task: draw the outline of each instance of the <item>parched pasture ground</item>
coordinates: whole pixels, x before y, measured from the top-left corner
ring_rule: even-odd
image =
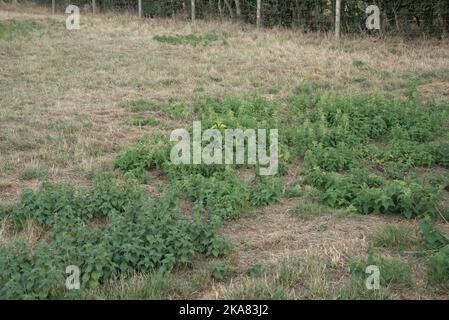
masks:
[[[338,43],[326,34],[309,34],[277,29],[257,31],[251,27],[224,22],[198,22],[194,25],[184,21],[165,19],[145,19],[139,22],[134,16],[108,13],[96,16],[82,14],[80,31],[66,31],[63,15],[51,16],[43,9],[32,7],[14,7],[2,5],[0,13],[0,200],[3,206],[18,200],[23,189],[29,187],[37,191],[43,181],[69,182],[78,187],[89,186],[95,171],[112,171],[114,159],[144,136],[158,131],[167,136],[172,129],[190,126],[193,105],[206,97],[245,97],[257,94],[275,103],[297,93],[306,85],[314,92],[369,95],[376,92],[405,99],[412,83],[417,85],[420,101],[436,100],[449,102],[449,43],[433,40],[406,42],[400,39],[344,38]],[[408,219],[392,214],[363,215],[344,209],[334,209],[312,201],[316,195],[306,189],[297,197],[283,197],[276,203],[243,212],[240,218],[226,222],[221,233],[232,240],[234,248],[227,256],[212,259],[198,256],[191,267],[180,267],[167,274],[140,273],[106,281],[96,288],[84,291],[83,298],[281,298],[294,299],[347,298],[416,299],[449,298],[449,292],[428,287],[425,260],[415,255],[420,237],[418,219]],[[378,246],[382,256],[409,264],[412,279],[382,286],[380,291],[369,291],[349,272],[351,261],[366,259],[368,248]],[[6,245],[17,239],[25,239],[31,247],[48,237],[48,229],[29,220],[23,230],[15,230],[6,219],[0,224],[0,245]],[[192,34],[199,36],[215,35],[212,41],[195,45],[188,43],[175,44],[156,41],[155,36]],[[305,168],[302,159],[292,161],[288,167],[288,174],[282,178],[284,192],[303,176]],[[405,234],[400,251],[391,239],[379,240],[379,234],[392,226]],[[171,113],[157,108],[167,103],[182,105]],[[144,187],[153,197],[159,192],[153,183]],[[220,265],[230,264],[224,275],[220,280]],[[153,180],[167,182],[164,175],[153,174]],[[182,211],[191,211],[193,204],[187,201]],[[449,231],[446,222],[437,222],[440,228]],[[134,125],[146,119],[146,125]]]

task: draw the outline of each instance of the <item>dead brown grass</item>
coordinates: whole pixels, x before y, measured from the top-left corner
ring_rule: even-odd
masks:
[[[393,223],[405,223],[399,218],[378,215],[342,217],[336,213],[317,217],[308,221],[304,221],[290,215],[289,212],[299,200],[284,200],[280,203],[267,207],[256,217],[242,218],[238,224],[231,223],[225,228],[225,232],[236,244],[234,260],[241,270],[245,270],[259,260],[272,263],[284,258],[294,256],[320,256],[331,261],[335,265],[343,266],[349,257],[359,257],[364,256],[369,245],[368,236],[377,229]]]
[[[333,299],[339,297],[342,290],[352,290],[348,264],[352,259],[366,260],[368,248],[373,245],[370,236],[387,226],[399,226],[407,228],[414,237],[418,237],[419,222],[386,215],[371,215],[367,216],[355,215],[346,216],[335,210],[326,215],[318,215],[310,220],[305,221],[288,214],[296,204],[303,199],[284,200],[280,203],[265,208],[254,217],[240,219],[238,223],[228,223],[224,233],[232,239],[236,247],[230,259],[238,274],[231,282],[219,285],[204,292],[203,298],[228,297],[236,291],[251,291],[250,288],[255,285],[263,287],[263,281],[248,277],[246,273],[248,268],[259,262],[274,273],[269,278],[276,278],[279,267],[286,261],[297,261],[298,272],[302,272],[305,287],[294,287],[289,294],[290,298],[313,299]],[[435,294],[428,291],[426,279],[426,265],[424,261],[415,258],[414,251],[381,250],[382,257],[406,261],[411,265],[413,287],[388,288],[388,295],[384,292],[379,293],[379,298],[420,299],[447,299],[447,295],[441,293]],[[448,225],[440,224],[440,228],[445,229]],[[272,283],[268,282],[267,286],[277,287]]]
[[[432,82],[428,84],[422,85],[418,88],[422,99],[424,100],[428,100],[430,98],[438,98],[438,97],[445,100],[449,100],[449,82],[444,82],[438,81],[436,82]]]
[[[2,219],[0,222],[0,245],[6,245],[14,241],[18,240],[22,240],[26,242],[29,248],[34,248],[42,240],[46,239],[47,234],[45,229],[34,222],[30,220],[25,224],[24,230],[17,231],[13,228],[9,219]]]

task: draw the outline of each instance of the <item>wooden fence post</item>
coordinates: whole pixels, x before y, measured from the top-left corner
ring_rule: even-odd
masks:
[[[260,29],[261,25],[261,0],[257,0],[257,8],[256,21],[257,29]]]
[[[138,14],[139,18],[142,18],[142,0],[138,0]]]
[[[191,0],[191,18],[192,22],[195,22],[196,18],[195,0]]]
[[[96,0],[92,0],[92,12],[95,16],[96,12]]]
[[[220,19],[221,19],[223,15],[223,11],[222,7],[221,0],[218,0],[218,9],[220,17]]]
[[[241,19],[241,9],[240,0],[235,0],[236,14],[238,19]]]
[[[55,0],[52,0],[52,14],[55,15]]]
[[[341,19],[341,0],[336,0],[336,8],[335,25],[335,35],[338,40],[340,37]]]

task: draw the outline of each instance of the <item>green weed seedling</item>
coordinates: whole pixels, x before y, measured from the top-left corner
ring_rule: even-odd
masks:
[[[222,281],[224,280],[226,276],[228,276],[232,268],[232,266],[228,261],[224,261],[216,264],[212,266],[211,271],[212,278],[218,281]]]

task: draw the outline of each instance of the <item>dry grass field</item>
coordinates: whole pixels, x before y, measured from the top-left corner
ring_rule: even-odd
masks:
[[[66,31],[63,15],[52,16],[45,9],[34,7],[16,7],[0,4],[0,21],[6,25],[0,33],[0,203],[5,206],[17,201],[24,187],[38,190],[42,182],[69,182],[78,187],[88,187],[96,171],[112,171],[114,159],[143,136],[157,131],[169,136],[171,130],[192,124],[189,111],[179,110],[179,116],[155,109],[139,112],[129,107],[131,101],[147,101],[154,104],[181,103],[187,110],[202,98],[231,96],[241,98],[256,94],[275,102],[295,94],[305,83],[317,92],[370,95],[380,92],[388,97],[406,97],[410,82],[416,83],[421,101],[432,99],[449,102],[449,42],[422,39],[408,42],[398,38],[347,37],[338,42],[327,34],[307,34],[281,29],[256,30],[251,26],[222,22],[197,21],[195,26],[186,21],[165,19],[145,19],[139,22],[134,15],[106,13],[94,16],[82,13],[80,31]],[[171,298],[218,299],[224,298],[347,299],[369,298],[392,299],[418,299],[449,298],[449,292],[430,288],[426,279],[426,261],[416,254],[415,243],[420,242],[419,219],[405,219],[397,215],[379,214],[362,215],[313,203],[303,203],[304,198],[283,197],[278,202],[252,210],[235,221],[226,221],[222,231],[234,244],[233,251],[223,258],[196,257],[192,267],[178,267],[168,274],[137,273],[130,276],[109,279],[96,288],[85,290],[81,298]],[[366,258],[367,249],[380,242],[383,256],[405,262],[411,266],[411,280],[404,284],[383,286],[379,291],[367,291],[349,272],[350,261]],[[49,237],[47,228],[31,221],[21,230],[16,230],[6,218],[0,224],[0,246],[22,238],[32,247]],[[154,40],[157,35],[214,35],[218,38],[204,45],[175,45]],[[285,190],[301,177],[302,161],[293,161],[283,179]],[[389,227],[404,235],[405,249],[400,251],[388,245],[390,238],[381,238]],[[150,125],[132,125],[138,115],[152,118]],[[232,266],[223,279],[219,276],[223,260]],[[146,185],[145,190],[155,195],[154,185]],[[449,231],[447,223],[437,222],[440,228]]]

